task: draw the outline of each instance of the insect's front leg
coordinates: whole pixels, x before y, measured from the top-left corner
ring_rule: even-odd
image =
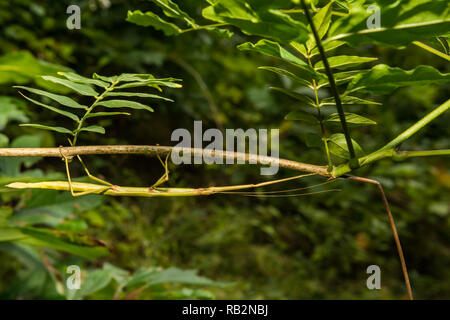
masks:
[[[72,158],[67,157],[62,151],[63,146],[60,146],[59,148],[62,159],[65,163],[66,174],[67,176],[69,187],[70,192],[73,197],[78,197],[90,194],[96,194],[105,192],[112,188],[112,185],[106,186],[106,187],[99,190],[95,190],[87,191],[76,193],[73,188],[70,171],[69,166],[69,162]]]

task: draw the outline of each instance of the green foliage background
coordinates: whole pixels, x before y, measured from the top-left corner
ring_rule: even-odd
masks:
[[[152,289],[137,293],[139,298],[320,299],[373,299],[406,298],[401,271],[392,236],[379,194],[374,186],[340,180],[341,192],[297,198],[250,198],[222,195],[209,197],[154,199],[90,197],[76,199],[50,191],[8,192],[2,186],[0,220],[7,216],[22,227],[49,227],[62,231],[82,232],[107,243],[114,250],[101,258],[81,257],[44,247],[39,249],[22,244],[0,243],[0,298],[63,299],[53,272],[49,272],[47,260],[65,277],[65,266],[75,263],[99,275],[92,281],[98,288],[79,297],[111,299],[125,272],[152,272],[156,270],[195,269],[203,276],[221,283],[208,282],[206,278],[193,276],[180,284],[157,283]],[[171,38],[151,28],[143,28],[125,21],[127,10],[157,10],[149,1],[78,1],[82,11],[82,30],[67,30],[66,25],[68,1],[18,1],[0,3],[0,64],[15,63],[17,72],[0,70],[0,146],[58,146],[66,143],[60,136],[18,127],[17,122],[64,122],[48,111],[36,112],[36,108],[20,99],[13,85],[29,85],[35,83],[37,75],[71,69],[82,75],[133,73],[151,73],[160,78],[173,77],[183,79],[183,89],[169,89],[164,92],[174,103],[158,102],[154,114],[143,112],[125,119],[104,120],[108,135],[84,135],[79,144],[126,144],[171,145],[170,134],[176,128],[193,128],[193,120],[202,120],[205,127],[234,128],[280,128],[280,157],[304,162],[326,165],[322,152],[307,147],[305,141],[308,131],[301,123],[282,120],[295,104],[290,98],[268,89],[269,84],[283,84],[278,76],[256,69],[261,65],[283,65],[279,61],[253,53],[237,50],[235,45],[255,40],[238,32],[230,39],[204,30]],[[440,157],[397,162],[387,159],[358,171],[359,175],[378,179],[382,182],[390,200],[404,249],[416,298],[450,298],[450,211],[448,158]],[[364,150],[373,150],[408,127],[449,95],[449,84],[402,88],[378,101],[383,107],[369,106],[365,114],[382,125],[351,131]],[[118,185],[150,186],[163,172],[157,160],[135,156],[86,157],[89,169]],[[171,166],[170,186],[198,186],[237,184],[260,180],[259,168],[250,166]],[[449,63],[413,45],[398,50],[372,45],[358,46],[358,55],[378,57],[380,62],[408,70],[422,64],[432,65],[442,72],[449,72]],[[63,177],[63,163],[57,159],[0,159],[1,186],[22,179]],[[407,150],[449,149],[449,117],[447,113],[402,146]],[[366,287],[366,267],[372,264],[380,265],[382,272],[382,290],[370,292]],[[183,0],[183,9],[197,13],[204,6],[193,0]],[[313,185],[321,180],[309,179],[300,186]],[[82,175],[81,167],[74,167],[73,175]],[[282,169],[279,176],[287,176],[292,173]],[[339,51],[345,55],[349,49],[343,46]]]

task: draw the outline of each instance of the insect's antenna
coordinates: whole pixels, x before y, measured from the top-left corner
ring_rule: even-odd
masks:
[[[229,191],[231,192],[222,192],[220,193],[233,194],[250,194],[259,195],[285,193],[300,191],[304,190],[311,189],[328,184],[329,184],[336,181],[334,178],[333,180],[329,180],[325,182],[321,183],[311,186],[299,188],[283,190],[267,191],[263,191],[245,192],[247,191],[239,192],[235,192]]]
[[[318,194],[332,192],[338,192],[342,190],[340,189],[328,189],[330,190],[325,190],[313,192],[306,193],[288,194],[274,195],[276,194],[264,194],[245,192],[218,192],[216,193],[225,194],[234,194],[249,197],[255,197],[272,198],[293,197],[305,196]]]

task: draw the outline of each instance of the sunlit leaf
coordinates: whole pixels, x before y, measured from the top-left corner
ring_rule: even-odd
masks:
[[[92,125],[92,126],[83,127],[79,130],[82,131],[89,132],[93,132],[103,134],[105,134],[105,128],[96,125]]]
[[[97,103],[97,105],[102,106],[104,106],[108,108],[129,108],[141,110],[146,110],[151,112],[155,111],[150,107],[134,101],[124,100],[104,100],[106,101],[101,101]]]
[[[58,74],[63,76],[69,80],[75,82],[85,84],[91,84],[99,86],[103,88],[107,88],[109,85],[108,83],[97,79],[92,79],[84,77],[75,73],[69,72],[58,72]]]
[[[128,11],[127,19],[126,20],[135,24],[146,27],[151,26],[158,30],[163,31],[166,36],[177,35],[183,31],[179,27],[172,23],[166,21],[161,18],[157,15],[151,12],[144,13],[139,10],[135,11]]]
[[[311,86],[312,84],[312,80],[316,78],[316,74],[314,74],[307,69],[301,70],[305,72],[298,72],[295,74],[291,72],[284,69],[274,67],[266,66],[261,66],[263,67],[259,67],[259,69],[270,71],[286,77],[290,79],[295,82],[304,86]]]
[[[95,113],[90,113],[90,114],[86,116],[86,118],[103,117],[113,116],[122,115],[130,116],[131,115],[130,113],[122,112],[93,112]]]
[[[240,0],[209,0],[210,6],[205,8],[202,13],[204,18],[221,23],[227,23],[235,26],[241,29],[241,31],[247,34],[263,36],[284,43],[296,40],[303,43],[307,38],[307,28],[302,22],[294,20],[287,14],[283,13],[276,9],[283,9],[290,5],[290,1],[286,0],[285,1],[251,0],[246,1]]]
[[[433,83],[445,83],[450,81],[450,73],[443,74],[431,66],[420,66],[410,71],[406,71],[399,68],[391,67],[381,64],[367,71],[361,72],[352,80],[348,86],[346,94],[357,91],[364,92],[370,92],[379,94],[384,93],[389,93],[400,87],[409,86],[418,86]]]
[[[77,92],[82,95],[91,96],[97,96],[98,94],[93,88],[88,85],[82,84],[67,80],[51,76],[42,76],[43,79],[49,81],[62,85],[71,89]]]
[[[196,27],[195,21],[185,12],[181,10],[177,4],[170,0],[152,0],[152,2],[156,3],[158,6],[162,8],[165,15],[172,18],[177,18],[182,20],[186,22],[189,26],[194,27]]]
[[[367,104],[374,105],[381,105],[381,103],[352,96],[341,96],[341,100],[342,104],[347,105],[369,105]],[[320,104],[323,106],[335,106],[335,101],[333,97],[329,97],[331,98],[326,98],[321,100]]]
[[[415,41],[441,35],[448,33],[450,20],[450,7],[447,0],[404,0],[400,1],[382,0],[373,0],[362,6],[358,1],[351,5],[350,10],[350,14],[335,21],[331,27],[329,33],[329,37],[326,41],[342,40],[354,46],[366,43],[372,43],[384,45],[403,46]],[[379,28],[368,29],[367,22],[374,12],[366,9],[370,6],[378,5],[381,25]]]
[[[361,126],[372,125],[376,125],[376,122],[362,116],[352,113],[347,113],[346,111],[345,116],[346,121],[349,126]],[[328,118],[324,121],[327,123],[336,125],[340,125],[341,123],[339,115],[336,113],[334,113],[327,117]]]
[[[356,66],[365,63],[377,60],[377,58],[366,57],[352,56],[335,56],[327,58],[329,63],[331,68],[342,69],[344,69]],[[323,61],[319,61],[313,66],[317,70],[325,70]]]
[[[82,105],[81,105],[74,100],[68,97],[61,95],[56,94],[41,90],[22,86],[14,86],[14,88],[17,88],[29,91],[29,92],[44,96],[57,102],[61,104],[62,105],[72,108],[83,109],[87,109],[87,107]]]
[[[350,159],[350,155],[348,149],[348,148],[344,134],[340,133],[337,133],[328,138],[330,152],[335,155],[341,158],[348,159]],[[360,157],[364,156],[364,152],[357,142],[352,139],[352,142],[356,156]]]
[[[333,3],[331,0],[330,2],[316,13],[313,18],[313,22],[315,26],[320,39],[324,37],[327,32],[331,22],[332,11],[332,7]],[[305,44],[309,53],[316,45],[316,41],[313,35],[311,30],[310,35],[308,40]],[[310,30],[310,26],[307,28]]]
[[[26,96],[21,93],[20,93],[24,98],[30,101],[35,104],[52,111],[56,113],[60,114],[69,118],[75,121],[79,121],[80,120],[78,116],[70,112],[62,110],[39,102]]]
[[[118,91],[120,92],[109,92],[105,94],[105,97],[110,96],[118,96],[135,97],[152,98],[159,99],[167,101],[173,102],[173,100],[165,97],[153,94],[144,93],[134,92],[122,92]]]
[[[48,126],[37,124],[20,124],[20,126],[26,127],[30,127],[39,129],[53,131],[66,134],[71,134],[72,136],[72,131],[63,127]]]
[[[249,50],[254,51],[289,62],[297,66],[297,65],[306,66],[306,63],[292,54],[288,51],[282,47],[276,42],[271,41],[263,39],[259,41],[255,44],[249,42],[239,45],[237,49],[244,50]]]

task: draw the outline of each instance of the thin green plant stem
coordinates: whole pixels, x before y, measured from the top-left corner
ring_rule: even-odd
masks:
[[[350,135],[345,116],[342,104],[337,86],[327,58],[319,36],[311,15],[309,10],[306,4],[305,0],[301,0],[304,8],[305,14],[310,25],[318,48],[325,68],[326,73],[328,77],[331,91],[335,99],[337,109],[342,127],[348,148],[350,156],[350,164],[352,168],[356,168],[359,166],[354,149]]]
[[[333,165],[331,158],[331,156],[329,150],[328,143],[323,122],[322,114],[320,110],[320,104],[318,96],[318,91],[316,82],[313,78],[313,87],[315,95],[315,101],[318,114],[321,132],[321,137],[324,144],[325,152],[327,159],[328,167],[328,171],[331,172]],[[307,58],[309,66],[312,67],[312,65],[310,57],[310,52],[308,49],[308,56]]]
[[[418,41],[414,41],[413,44],[431,53],[447,60],[448,61],[450,61],[450,56],[434,48],[423,43]]]
[[[407,159],[407,158],[418,157],[440,156],[449,156],[450,154],[450,149],[446,149],[442,150],[436,150],[416,151],[401,151],[397,152],[393,155],[393,159],[397,161],[401,161]]]
[[[375,152],[368,156],[363,158],[363,162],[370,161],[371,157],[376,157],[377,153],[381,153],[387,150],[393,149],[406,140],[423,128],[427,125],[432,121],[445,112],[450,108],[450,99],[443,104],[432,111],[406,130],[399,135],[383,147]]]
[[[403,142],[422,129],[432,121],[448,110],[450,107],[450,99],[425,116],[384,146],[368,155],[359,159],[360,166],[367,165],[378,160],[389,157],[395,158],[397,154],[396,147]],[[347,163],[333,169],[333,177],[338,177],[351,171],[351,166]],[[435,151],[426,151],[426,153],[418,153],[418,156],[425,156],[448,155],[448,150],[437,150]],[[409,157],[413,157],[415,153],[410,153]]]
[[[78,126],[74,131],[73,147],[74,146],[75,146],[77,142],[78,137],[80,133],[84,123],[88,116],[93,110],[96,106],[98,102],[99,102],[104,98],[105,94],[113,90],[115,85],[119,82],[115,81],[107,88],[104,91],[100,96],[96,97],[95,101],[93,103],[88,109],[84,115],[80,120]]]

